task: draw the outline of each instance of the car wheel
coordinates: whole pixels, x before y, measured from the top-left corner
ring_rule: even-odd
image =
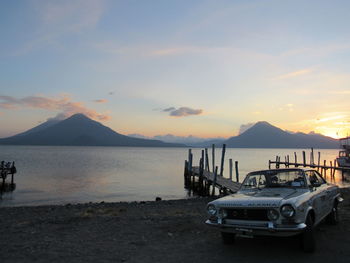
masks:
[[[338,224],[339,220],[338,211],[338,205],[336,201],[333,206],[332,210],[327,217],[327,223],[332,224],[330,225],[334,225]]]
[[[301,245],[302,249],[306,252],[314,252],[315,248],[314,229],[313,225],[314,223],[310,213],[308,215],[306,220],[306,224],[307,226],[303,233],[301,235]]]
[[[233,233],[221,232],[222,240],[224,244],[233,244],[235,242],[235,238],[236,234]]]

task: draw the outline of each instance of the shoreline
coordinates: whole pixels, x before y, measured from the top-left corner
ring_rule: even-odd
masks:
[[[164,262],[192,262],[210,263],[214,260],[218,261],[255,262],[311,262],[322,262],[326,261],[347,262],[350,255],[348,247],[350,240],[350,188],[341,189],[344,201],[340,208],[341,221],[339,225],[331,226],[322,223],[317,228],[315,236],[317,244],[316,252],[312,254],[306,254],[300,250],[298,238],[279,238],[261,237],[253,239],[237,238],[236,243],[229,246],[222,244],[219,231],[204,224],[207,217],[205,209],[207,203],[214,199],[211,197],[203,197],[175,200],[107,203],[108,202],[58,205],[10,207],[0,207],[0,251],[3,262],[141,262],[145,263]]]

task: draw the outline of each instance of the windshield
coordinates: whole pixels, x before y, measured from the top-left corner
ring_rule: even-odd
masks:
[[[242,185],[242,189],[252,189],[273,188],[280,187],[297,188],[301,188],[306,186],[305,176],[301,170],[274,170],[272,171],[264,171],[248,174]]]

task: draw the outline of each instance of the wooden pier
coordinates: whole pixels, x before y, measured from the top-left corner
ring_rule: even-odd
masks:
[[[188,158],[185,162],[184,178],[185,184],[185,188],[189,189],[199,195],[215,195],[216,187],[219,191],[219,194],[227,195],[228,194],[237,192],[240,187],[238,169],[238,162],[235,160],[236,181],[232,181],[233,169],[233,160],[231,159],[229,160],[230,168],[230,178],[224,178],[223,175],[226,146],[224,143],[222,150],[220,172],[218,172],[218,166],[215,166],[215,147],[216,146],[212,145],[212,172],[209,168],[210,165],[208,153],[208,149],[207,148],[201,151],[202,155],[199,161],[199,166],[193,166],[193,156],[192,151],[193,150],[189,149]]]
[[[207,148],[201,151],[201,156],[198,167],[193,165],[193,158],[192,149],[189,149],[188,154],[188,158],[185,162],[184,174],[185,188],[192,192],[202,196],[215,195],[215,190],[218,189],[220,195],[225,195],[237,192],[241,185],[239,181],[238,162],[231,159],[229,159],[229,178],[225,178],[223,175],[226,147],[224,143],[222,151],[220,170],[218,166],[215,166],[215,146],[212,144],[211,161],[209,159],[209,153]],[[346,172],[350,174],[350,167],[345,167],[337,166],[337,160],[327,162],[325,159],[322,163],[321,160],[321,153],[317,152],[317,160],[315,160],[314,153],[314,149],[311,148],[309,162],[306,161],[306,152],[302,150],[302,161],[298,161],[298,157],[296,152],[294,152],[294,161],[289,155],[284,156],[284,160],[281,160],[281,156],[276,156],[276,160],[268,160],[268,169],[274,168],[279,169],[281,165],[287,168],[292,167],[309,167],[315,169],[320,172],[325,179],[330,178],[331,180],[335,180],[335,172],[340,170],[342,181],[346,180],[345,176]],[[233,179],[233,171],[235,171],[235,182]]]
[[[336,171],[340,171],[342,180],[346,180],[345,179],[344,173],[350,173],[350,167],[337,166],[337,161],[335,159],[327,164],[326,160],[321,161],[321,152],[318,152],[317,157],[317,161],[315,161],[314,154],[314,150],[312,147],[310,153],[309,163],[307,163],[306,158],[306,152],[302,150],[302,162],[298,161],[297,154],[298,153],[294,152],[294,161],[291,161],[290,155],[284,156],[284,161],[281,161],[281,156],[276,156],[275,161],[269,160],[268,165],[270,170],[273,164],[278,169],[282,165],[287,168],[290,167],[308,167],[313,168],[320,172],[325,179],[328,175],[332,179],[334,179]]]
[[[9,162],[1,161],[0,166],[0,176],[2,180],[1,182],[0,191],[0,198],[3,192],[6,192],[12,191],[15,189],[14,176],[14,175],[17,171],[16,167],[14,162]],[[7,183],[6,180],[9,176],[11,176],[11,180],[10,183]]]

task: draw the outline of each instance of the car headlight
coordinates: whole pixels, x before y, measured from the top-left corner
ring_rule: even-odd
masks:
[[[220,208],[219,213],[221,217],[222,218],[226,218],[228,215],[227,210],[225,209],[221,209]]]
[[[217,214],[217,208],[214,206],[216,205],[210,204],[207,206],[207,210],[208,214],[213,216]]]
[[[294,216],[295,214],[295,209],[290,205],[283,205],[280,210],[282,215],[286,218],[290,218]]]
[[[279,218],[279,214],[278,211],[277,211],[274,209],[270,209],[267,211],[267,215],[269,219],[270,220],[274,221],[278,219]]]

